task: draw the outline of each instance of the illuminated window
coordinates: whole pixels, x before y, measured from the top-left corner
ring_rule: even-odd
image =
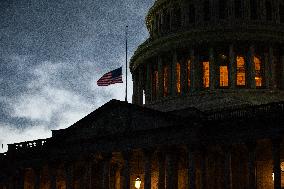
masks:
[[[261,67],[261,62],[259,58],[255,56],[254,57],[255,73],[255,81],[256,87],[260,87],[262,86],[262,82]]]
[[[189,90],[190,88],[191,82],[190,78],[191,66],[191,60],[188,60],[187,65],[187,84]]]
[[[158,72],[159,71],[155,70],[153,72],[152,80],[153,78],[152,83],[152,94],[155,98],[157,95],[159,85],[158,81],[159,83],[158,78]]]
[[[163,73],[163,84],[164,92],[164,96],[168,96],[169,90],[168,86],[169,84],[169,77],[168,70],[169,72],[168,66],[164,66]]]
[[[181,92],[181,67],[180,63],[177,63],[176,66],[176,85],[177,93],[180,94]]]
[[[228,67],[226,66],[220,66],[220,87],[227,87],[228,85]]]
[[[203,62],[203,86],[204,88],[208,88],[209,86],[209,62],[207,61],[208,62]]]
[[[245,64],[245,60],[243,56],[237,56],[237,85],[240,86],[245,86],[246,82],[246,75],[245,71],[246,73]]]

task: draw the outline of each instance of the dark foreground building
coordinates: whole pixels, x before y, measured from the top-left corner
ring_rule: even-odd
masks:
[[[284,0],[157,0],[146,17],[146,23],[151,37],[139,47],[132,58],[130,67],[133,77],[133,104],[112,100],[65,130],[55,130],[51,138],[9,145],[8,153],[0,154],[0,189],[129,189],[140,188],[134,183],[137,179],[141,181],[140,189],[281,189],[284,185],[284,65]]]

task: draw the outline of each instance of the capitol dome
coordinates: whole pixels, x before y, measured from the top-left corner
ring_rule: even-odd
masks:
[[[139,46],[131,60],[130,68],[133,76],[133,103],[164,111],[169,111],[191,107],[195,107],[204,111],[209,110],[262,104],[284,100],[284,0],[273,1],[269,0],[169,0],[156,0],[146,16],[146,24],[150,35],[146,41]]]

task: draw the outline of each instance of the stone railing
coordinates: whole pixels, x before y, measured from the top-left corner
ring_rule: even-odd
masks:
[[[227,120],[235,118],[248,118],[256,116],[266,115],[270,113],[276,113],[274,114],[284,113],[284,102],[278,102],[276,103],[271,103],[262,105],[248,106],[246,107],[233,110],[228,110],[216,112],[212,113],[214,114],[210,114],[206,117],[210,120]]]
[[[34,149],[38,149],[44,146],[44,145],[47,141],[47,139],[38,139],[40,140],[28,141],[19,143],[9,144],[8,145],[8,153],[13,152],[17,152],[28,151]]]

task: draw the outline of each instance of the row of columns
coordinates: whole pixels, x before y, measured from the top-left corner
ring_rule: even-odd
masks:
[[[174,96],[178,95],[176,87],[177,77],[176,65],[179,61],[178,59],[177,51],[172,52],[172,60],[165,60],[160,56],[156,57],[156,61],[147,63],[145,68],[143,64],[137,68],[133,74],[133,103],[138,104],[143,104],[143,96],[145,92],[146,104],[163,97],[164,84],[163,81],[163,72],[162,68],[165,63],[170,61],[173,63],[169,64],[168,63],[170,72],[168,77],[169,89],[169,96]],[[275,60],[275,56],[273,47],[269,47],[268,52],[261,55],[262,86],[269,89],[284,88],[284,55],[282,55],[278,61],[281,67],[282,73],[276,70]],[[186,62],[181,62],[181,95],[198,91],[203,90],[201,64],[198,53],[194,49],[190,49],[189,56],[186,61],[190,60],[191,64],[190,71],[190,89],[188,89],[187,78],[187,74]],[[256,89],[256,84],[255,80],[256,72],[253,58],[256,54],[254,45],[250,45],[248,52],[244,55],[246,68],[245,72],[246,76],[246,84],[245,88]],[[210,81],[209,90],[219,89],[219,75],[217,53],[213,48],[209,48],[208,51],[209,55],[208,56],[210,75]],[[237,76],[237,64],[236,60],[237,54],[234,45],[230,45],[229,48],[228,76],[229,80],[229,88],[234,89],[238,88],[236,80]],[[159,84],[156,98],[153,96],[152,85],[153,80],[152,77],[153,67],[154,63],[158,65]],[[281,81],[276,80],[281,77]],[[281,86],[276,85],[281,82]],[[279,78],[277,74],[281,74]]]
[[[178,189],[178,163],[179,157],[176,148],[165,148],[167,149],[161,150],[157,153],[158,161],[158,189]],[[187,150],[188,166],[187,164],[189,189],[197,189],[197,166],[200,167],[201,174],[200,175],[199,189],[206,189],[209,187],[207,183],[206,173],[207,169],[206,164],[206,154],[201,150],[192,145],[188,145]],[[100,162],[102,166],[100,182],[100,186],[96,186],[100,189],[112,189],[117,188],[126,189],[130,189],[132,180],[130,180],[131,170],[130,162],[131,156],[130,151],[123,153],[124,163],[123,167],[121,170],[121,184],[118,188],[110,184],[111,178],[110,170],[111,156],[104,156],[104,159]],[[248,188],[253,189],[257,189],[256,166],[256,148],[257,146],[255,142],[251,142],[246,145],[248,152]],[[272,149],[273,170],[274,176],[274,189],[281,189],[280,147],[281,141],[280,139],[271,139]],[[232,153],[230,145],[223,145],[224,159],[224,189],[233,189],[232,176]],[[144,189],[150,189],[153,187],[151,182],[152,166],[152,159],[154,151],[155,150],[144,150],[144,180],[142,181],[144,184]],[[66,189],[73,189],[72,181],[75,177],[72,173],[72,166],[65,166],[66,184]],[[24,182],[17,180],[17,185],[10,183],[5,186],[0,185],[2,189],[24,189]],[[57,189],[56,181],[56,169],[51,167],[50,182],[50,189]],[[41,189],[40,182],[41,176],[40,169],[36,168],[34,173],[35,173],[34,189]],[[94,186],[81,185],[79,186],[88,189],[94,188]],[[199,158],[200,165],[197,165],[197,158]],[[90,175],[90,171],[88,171]]]
[[[182,27],[187,27],[193,24],[199,25],[206,22],[210,21],[210,23],[215,22],[221,19],[225,19],[231,22],[235,19],[239,19],[243,18],[245,21],[254,20],[267,21],[269,16],[267,14],[271,11],[272,22],[276,23],[280,23],[280,10],[279,8],[281,4],[280,0],[277,0],[273,2],[268,1],[272,7],[266,7],[266,0],[255,0],[256,7],[252,8],[249,0],[245,0],[240,2],[240,7],[235,7],[235,1],[241,1],[239,0],[232,0],[228,1],[223,10],[219,10],[220,8],[219,2],[214,0],[209,0],[207,1],[196,1],[195,3],[191,3],[187,1],[183,1],[179,4],[174,6],[170,5],[168,9],[159,10],[152,19],[151,27],[150,32],[155,36],[165,32],[175,30],[175,21],[179,18]],[[220,11],[224,11],[225,17],[223,18],[219,18]],[[237,15],[235,11],[239,9],[241,14],[242,15]],[[205,6],[209,6],[209,10],[205,10]],[[203,20],[208,17],[210,20]],[[170,28],[165,28],[164,25],[166,25]],[[252,14],[251,10],[256,11]],[[194,13],[190,13],[190,11],[194,11]],[[176,12],[180,12],[179,16]],[[210,14],[206,17],[205,14]],[[194,16],[194,19],[189,17]],[[189,20],[195,21],[193,23]],[[255,14],[255,19],[254,17],[253,14]],[[222,3],[226,3],[226,1]],[[174,17],[178,16],[178,18]]]

